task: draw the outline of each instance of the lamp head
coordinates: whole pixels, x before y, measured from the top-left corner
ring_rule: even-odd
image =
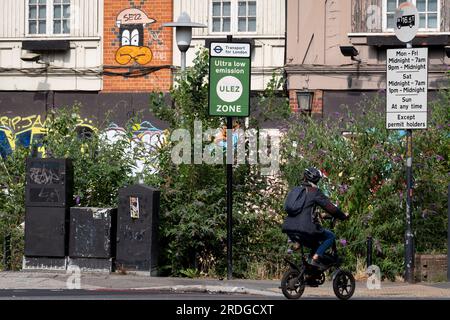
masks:
[[[181,52],[185,52],[189,49],[192,38],[192,28],[205,28],[208,26],[198,23],[192,22],[190,16],[186,12],[182,12],[176,22],[172,22],[163,24],[164,27],[174,27],[176,30],[176,40],[178,47]]]
[[[185,52],[189,49],[192,38],[192,28],[190,27],[180,26],[176,28],[176,42],[178,47],[181,52]]]

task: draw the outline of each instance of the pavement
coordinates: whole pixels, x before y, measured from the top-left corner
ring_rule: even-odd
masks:
[[[202,278],[196,279],[161,277],[151,277],[145,274],[91,273],[82,273],[77,279],[71,274],[60,272],[22,271],[20,272],[0,272],[0,290],[65,290],[74,288],[94,292],[144,292],[149,293],[153,291],[158,293],[195,294],[205,293],[212,294],[226,294],[240,296],[250,295],[256,297],[278,299],[284,297],[279,288],[280,280],[222,280]],[[382,282],[380,289],[369,290],[364,282],[358,281],[353,298],[366,299],[446,299],[450,300],[450,283],[424,283],[408,284],[400,282]],[[318,288],[307,287],[302,298],[317,299],[334,298],[334,295],[331,282],[327,282]]]

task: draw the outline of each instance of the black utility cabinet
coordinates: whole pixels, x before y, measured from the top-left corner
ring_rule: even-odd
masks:
[[[70,210],[70,225],[69,248],[69,257],[74,258],[111,258],[115,257],[116,225],[117,221],[117,209],[107,208],[94,208],[72,207]]]
[[[25,256],[59,257],[65,257],[66,250],[65,246],[67,242],[66,239],[66,232],[67,226],[66,221],[66,217],[68,213],[68,209],[64,208],[46,207],[26,207],[25,228]]]
[[[154,188],[143,185],[135,185],[124,188],[119,191],[119,197],[117,243],[116,268],[123,268],[127,270],[142,271],[149,271],[151,275],[157,275],[158,251],[158,233],[159,221],[160,191]]]
[[[26,207],[71,207],[73,199],[73,167],[71,159],[52,159],[31,158],[27,159],[26,178]]]
[[[27,268],[30,261],[34,261],[32,268],[40,265],[39,258],[43,258],[42,267],[46,268],[44,261],[53,261],[57,258],[62,258],[61,265],[65,264],[65,258],[68,252],[69,220],[69,208],[73,199],[73,170],[72,161],[68,159],[36,158],[28,158],[26,165],[26,182],[25,197],[26,201],[25,222],[25,250],[24,268]],[[29,259],[32,257],[36,259]]]

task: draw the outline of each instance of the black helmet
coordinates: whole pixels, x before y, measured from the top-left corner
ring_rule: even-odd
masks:
[[[306,168],[304,172],[304,176],[305,180],[311,182],[315,184],[317,184],[323,176],[322,172],[316,168]]]

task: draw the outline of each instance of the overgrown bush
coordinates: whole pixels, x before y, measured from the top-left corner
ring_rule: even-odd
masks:
[[[367,235],[374,238],[376,257],[374,261],[381,269],[384,276],[392,279],[403,273],[405,218],[406,214],[405,201],[406,180],[405,175],[405,139],[399,132],[385,129],[385,118],[376,111],[384,107],[384,100],[376,98],[361,102],[358,114],[341,115],[337,122],[319,122],[300,115],[289,121],[289,129],[284,139],[282,172],[284,177],[290,186],[298,184],[301,178],[301,173],[307,166],[316,166],[326,172],[328,177],[321,185],[331,198],[350,214],[350,220],[337,226],[336,232],[346,246],[346,265],[353,270],[365,260]],[[413,147],[414,195],[413,202],[415,242],[417,252],[446,252],[447,194],[447,187],[450,181],[448,174],[450,149],[448,125],[448,115],[450,102],[448,90],[443,90],[440,99],[431,105],[432,113],[428,130],[418,130],[413,133]]]
[[[225,165],[191,164],[174,165],[169,154],[176,143],[169,142],[160,152],[160,163],[158,176],[147,176],[147,183],[158,185],[161,190],[161,247],[163,251],[163,269],[167,274],[188,276],[205,275],[223,277],[226,273],[226,186]],[[279,205],[279,201],[272,198],[275,194],[269,191],[274,187],[266,177],[262,176],[257,165],[240,165],[234,166],[233,247],[234,275],[242,277],[269,277],[280,274],[281,262],[281,251],[286,241],[279,231],[279,215],[270,204]],[[203,129],[214,129],[223,126],[225,119],[208,117],[208,52],[204,50],[199,53],[194,62],[194,66],[181,75],[171,93],[175,103],[170,106],[166,105],[160,97],[153,96],[151,100],[151,109],[158,116],[170,124],[168,136],[175,130],[182,128],[189,130],[193,139],[194,121],[201,121]],[[266,102],[267,110],[273,112],[280,106],[272,106],[270,94]],[[261,112],[259,118],[252,118],[252,124],[257,127],[259,121],[267,112]],[[277,86],[275,81],[272,86]]]
[[[23,225],[25,212],[25,167],[26,159],[30,153],[28,149],[17,147],[11,155],[4,159],[0,157],[0,245],[0,270],[6,268],[3,264],[4,252],[4,245],[5,237],[10,237],[11,251],[10,264],[13,270],[20,270],[22,263],[23,249],[24,243],[23,239],[24,233]]]
[[[80,135],[78,128],[78,123],[80,119],[79,106],[56,109],[48,118],[46,122],[46,128],[48,132],[43,142],[46,157],[61,158],[72,158],[74,169],[74,194],[73,205],[92,207],[117,207],[118,199],[118,189],[129,184],[136,182],[139,177],[133,177],[133,168],[137,158],[145,157],[145,146],[131,146],[132,124],[137,123],[136,119],[130,119],[125,135],[114,142],[109,142],[98,132],[94,132],[88,136]],[[4,257],[3,243],[5,235],[10,235],[12,252],[11,261],[13,270],[21,269],[24,241],[23,227],[25,212],[25,172],[26,158],[30,156],[30,149],[17,147],[11,155],[1,160],[0,171],[0,242],[2,246],[0,259]],[[1,264],[0,268],[5,268]]]
[[[79,106],[75,105],[74,107],[60,108],[51,113],[46,125],[48,132],[44,140],[44,144],[47,157],[72,159],[74,170],[74,204],[86,207],[105,207],[116,206],[118,202],[118,189],[136,181],[133,177],[133,167],[137,158],[142,154],[142,148],[132,146],[133,124],[138,122],[134,119],[130,119],[125,127],[125,135],[116,137],[113,141],[109,141],[99,130],[83,136],[77,128],[80,118]]]
[[[301,114],[294,114],[284,120],[289,113],[288,102],[275,104],[273,92],[282,84],[274,79],[261,100],[261,107],[250,120],[251,127],[258,128],[260,121],[277,119],[285,127],[281,159],[281,176],[268,178],[260,175],[258,166],[245,165],[235,166],[234,195],[234,230],[233,257],[236,276],[259,278],[278,276],[283,268],[282,260],[286,247],[286,236],[281,233],[280,226],[285,215],[282,208],[287,189],[301,182],[303,169],[310,166],[320,167],[329,177],[320,185],[329,196],[351,215],[350,221],[338,225],[336,231],[340,239],[339,244],[345,257],[347,267],[354,271],[356,267],[365,265],[367,235],[374,238],[376,257],[374,262],[381,267],[384,277],[392,279],[403,272],[405,205],[404,193],[406,184],[404,167],[405,139],[398,131],[385,130],[385,118],[376,111],[383,108],[384,101],[378,98],[362,101],[357,114],[337,115],[337,121],[318,121]],[[223,276],[226,268],[225,180],[224,166],[198,165],[174,165],[170,160],[171,144],[163,151],[158,184],[162,191],[162,234],[165,266],[168,272],[177,275],[197,275],[201,273]],[[443,91],[440,100],[431,106],[433,110],[429,130],[414,131],[414,228],[416,235],[416,248],[418,252],[445,251],[446,235],[446,189],[449,182],[448,172],[448,116],[449,98],[448,91]],[[182,127],[192,131],[194,120],[201,120],[204,127],[219,127],[221,119],[207,118],[207,54],[203,51],[197,58],[195,66],[186,73],[172,92],[175,102],[173,106],[167,106],[152,99],[153,111],[171,124],[171,131]]]

